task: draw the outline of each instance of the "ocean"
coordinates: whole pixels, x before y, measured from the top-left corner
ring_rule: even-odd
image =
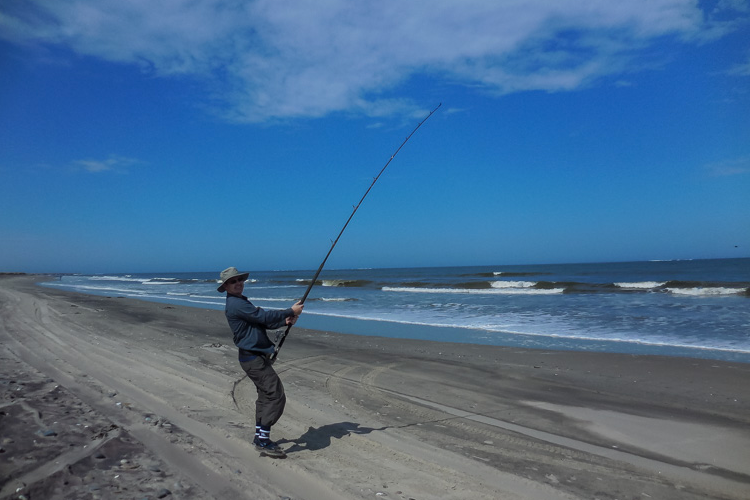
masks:
[[[533,348],[679,356],[750,362],[750,258],[728,259],[572,264],[475,266],[463,267],[334,270],[324,269],[309,296],[297,326],[340,333]],[[218,310],[224,308],[224,296],[216,291],[219,270],[214,272],[89,275],[63,275],[43,286],[99,295],[130,298]],[[301,297],[315,272],[304,271],[251,271],[244,293],[253,303],[264,308],[286,308]]]

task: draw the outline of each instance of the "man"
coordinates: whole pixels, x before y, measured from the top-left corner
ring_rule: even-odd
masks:
[[[267,336],[266,329],[277,329],[285,325],[293,325],[302,312],[304,305],[298,302],[286,310],[267,310],[254,306],[243,294],[244,284],[250,273],[241,273],[234,266],[221,271],[218,292],[227,292],[225,313],[230,327],[233,333],[233,340],[239,351],[239,361],[242,368],[256,386],[258,396],[256,402],[256,432],[253,442],[258,451],[272,457],[285,457],[284,451],[270,439],[271,428],[281,416],[285,406],[286,398],[283,386],[269,359],[276,347]]]

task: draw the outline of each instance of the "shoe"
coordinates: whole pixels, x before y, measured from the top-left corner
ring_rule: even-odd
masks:
[[[256,450],[260,451],[262,455],[266,455],[270,457],[277,458],[281,458],[286,457],[286,453],[275,443],[269,440],[261,440],[257,437],[254,437],[253,443],[255,446]]]

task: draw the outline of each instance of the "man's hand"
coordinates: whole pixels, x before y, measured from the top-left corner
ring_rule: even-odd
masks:
[[[289,316],[291,317],[287,317],[285,321],[287,326],[290,326],[295,324],[299,316]]]
[[[302,312],[305,305],[300,302],[298,302],[291,307],[293,311],[295,316],[299,316]]]

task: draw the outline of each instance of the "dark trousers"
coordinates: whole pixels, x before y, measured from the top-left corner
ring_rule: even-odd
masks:
[[[286,399],[284,388],[280,379],[268,359],[264,356],[258,356],[250,361],[240,362],[242,368],[255,385],[257,390],[256,411],[256,424],[270,427],[276,423],[283,413],[285,407]]]

